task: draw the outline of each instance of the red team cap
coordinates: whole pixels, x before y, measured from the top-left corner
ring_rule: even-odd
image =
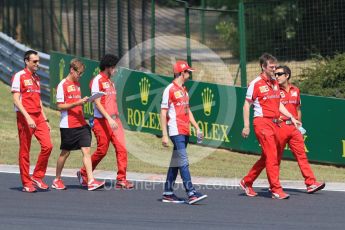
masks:
[[[174,73],[180,73],[185,71],[186,70],[190,71],[194,71],[195,69],[189,66],[187,62],[183,61],[178,61],[174,64],[173,69]]]

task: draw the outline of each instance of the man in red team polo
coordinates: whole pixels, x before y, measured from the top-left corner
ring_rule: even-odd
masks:
[[[290,119],[295,126],[300,125],[300,122],[295,119],[280,102],[280,95],[279,86],[274,77],[274,73],[277,63],[277,59],[268,53],[264,53],[260,58],[260,66],[262,70],[262,73],[250,83],[246,93],[246,97],[243,108],[244,126],[242,133],[243,138],[247,138],[250,132],[249,112],[251,106],[253,106],[254,112],[254,119],[253,121],[254,131],[262,149],[262,153],[260,158],[253,166],[247,175],[240,181],[240,186],[245,192],[247,196],[253,197],[257,195],[252,186],[254,181],[260,174],[263,168],[266,168],[267,177],[269,182],[272,193],[272,198],[279,199],[286,199],[290,196],[284,192],[281,186],[279,178],[279,171],[278,152],[280,151],[279,142],[279,118],[281,113]]]
[[[180,172],[184,187],[188,196],[188,203],[193,204],[208,197],[198,192],[197,192],[193,186],[189,169],[189,164],[186,149],[189,141],[190,131],[190,122],[199,134],[202,133],[198,126],[190,109],[189,104],[189,96],[184,84],[188,80],[193,69],[184,61],[177,61],[174,65],[174,81],[166,87],[163,93],[160,118],[162,130],[162,145],[166,147],[168,146],[168,138],[169,136],[174,146],[169,169],[168,170],[162,200],[163,202],[178,203],[184,203],[185,201],[174,194],[173,190],[178,171]]]
[[[107,54],[101,59],[99,67],[101,72],[90,81],[91,95],[104,91],[105,95],[95,100],[93,104],[94,108],[94,124],[93,131],[97,140],[97,149],[92,155],[92,169],[94,170],[107,153],[111,141],[115,149],[117,161],[117,170],[118,168],[117,177],[116,188],[131,189],[135,186],[126,179],[127,163],[127,152],[125,140],[124,130],[120,119],[117,105],[115,84],[109,79],[114,73],[119,59],[115,56],[111,54]],[[77,174],[81,185],[85,185],[86,175],[85,166]]]
[[[57,101],[57,106],[61,112],[60,126],[61,140],[61,153],[57,161],[56,172],[56,177],[53,182],[52,188],[62,190],[66,188],[61,178],[61,173],[64,166],[65,162],[70,154],[70,151],[81,149],[83,156],[83,163],[86,169],[88,182],[87,185],[89,191],[98,189],[104,186],[104,182],[95,180],[92,171],[91,152],[90,148],[91,144],[91,131],[84,118],[83,109],[82,105],[88,101],[88,97],[81,98],[81,93],[79,80],[84,72],[85,68],[84,64],[78,59],[72,59],[70,63],[69,73],[65,79],[64,79],[58,84],[56,97]]]
[[[281,149],[278,158],[280,164],[280,162],[287,142],[289,146],[297,161],[302,174],[305,179],[305,184],[307,187],[307,193],[313,193],[324,188],[326,183],[322,182],[317,182],[313,172],[309,164],[305,150],[305,146],[303,136],[299,130],[292,124],[291,120],[286,117],[282,115],[280,119],[281,119],[280,127],[280,145]],[[300,106],[301,106],[300,93],[299,89],[295,85],[290,84],[289,80],[291,77],[291,71],[289,67],[285,66],[278,66],[275,71],[275,76],[280,86],[280,90],[281,102],[292,115],[300,121],[302,116]]]
[[[46,172],[48,161],[50,155],[53,147],[51,142],[49,121],[46,117],[40,97],[40,80],[36,73],[39,65],[39,56],[37,52],[29,49],[24,55],[25,68],[15,74],[12,78],[12,84],[11,91],[13,95],[13,100],[17,117],[17,121],[19,141],[19,165],[22,184],[23,184],[23,192],[37,192],[35,186],[46,191],[49,187],[43,180]],[[41,152],[39,153],[37,162],[31,179],[29,173],[30,161],[30,153],[31,141],[33,134],[41,145]]]

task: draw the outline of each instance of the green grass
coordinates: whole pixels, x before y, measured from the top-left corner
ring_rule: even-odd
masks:
[[[258,156],[238,153],[222,149],[216,149],[194,145],[189,145],[188,150],[191,163],[191,172],[193,176],[221,177],[228,178],[239,178],[243,177],[258,158]],[[166,167],[171,155],[171,148],[163,148],[161,145],[161,140],[154,135],[130,131],[126,131],[127,146],[130,152],[128,158],[128,171],[134,172],[166,174]],[[0,81],[0,104],[2,109],[0,111],[1,122],[0,137],[0,164],[18,164],[18,138],[15,114],[13,110],[12,100],[12,96],[10,92],[10,87]],[[59,148],[60,144],[59,121],[60,112],[45,108],[45,112],[49,118],[52,129],[51,134],[54,147],[53,151],[49,160],[49,167],[55,167],[57,158],[60,152]],[[344,182],[345,178],[345,168],[340,167],[312,164],[312,168],[317,178],[329,182]],[[296,161],[282,161],[281,174],[281,179],[292,180],[303,180]],[[97,169],[112,170],[116,170],[114,148],[110,146],[108,154],[99,165]],[[65,168],[79,168],[82,164],[82,157],[80,151],[73,151],[66,163]],[[31,152],[31,161],[33,165],[36,161],[39,150],[39,144],[33,137]],[[91,150],[93,151],[96,145],[94,136]],[[265,173],[262,173],[261,178],[266,178]]]

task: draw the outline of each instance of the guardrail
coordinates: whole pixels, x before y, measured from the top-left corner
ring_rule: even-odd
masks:
[[[13,39],[0,31],[0,79],[7,84],[10,85],[11,79],[14,74],[24,68],[23,57],[25,52],[31,48],[17,42]],[[37,73],[41,79],[40,84],[41,82],[41,97],[43,104],[49,106],[50,102],[50,96],[49,73],[49,69],[50,55],[46,54],[47,53],[38,52],[40,57],[40,67]]]

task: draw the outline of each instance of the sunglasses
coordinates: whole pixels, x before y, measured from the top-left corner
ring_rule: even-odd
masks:
[[[81,76],[84,72],[82,71],[78,71],[77,69],[73,68],[73,69],[77,74]]]
[[[39,60],[31,60],[31,62],[35,63],[39,63]]]
[[[274,76],[281,76],[287,73],[283,72],[278,72],[274,74],[276,75]]]

